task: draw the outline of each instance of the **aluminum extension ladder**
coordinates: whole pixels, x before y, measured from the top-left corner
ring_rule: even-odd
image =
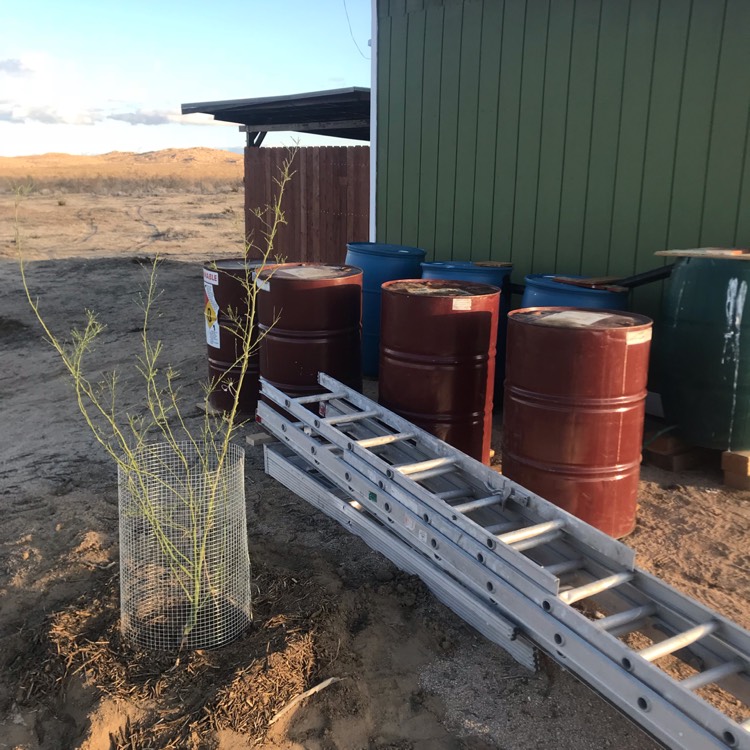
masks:
[[[289,416],[261,401],[257,420],[300,458],[293,461],[277,450],[267,452],[267,462],[279,475],[296,471],[295,491],[320,507],[341,509],[338,520],[354,529],[356,519],[345,508],[378,520],[368,531],[381,527],[389,531],[377,549],[424,578],[437,595],[454,605],[462,592],[461,615],[527,666],[533,667],[532,642],[578,676],[656,738],[676,750],[732,747],[750,750],[750,633],[637,567],[632,550],[322,373],[318,380],[328,393],[293,399],[261,379],[261,394]],[[746,707],[738,722],[696,694],[698,689],[717,685]],[[654,662],[672,653],[693,669],[691,676],[677,681]],[[652,644],[639,650],[628,645],[628,635],[637,632],[650,637]],[[317,481],[317,503],[309,496]]]

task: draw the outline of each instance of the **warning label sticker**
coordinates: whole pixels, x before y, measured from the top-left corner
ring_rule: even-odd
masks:
[[[214,285],[218,285],[219,281],[217,272],[208,270],[209,269],[203,269],[203,273],[204,283],[206,283]]]
[[[214,294],[214,288],[212,284],[208,282],[204,282],[204,315],[206,331],[206,340],[208,345],[215,348],[220,348],[220,330],[218,321],[219,307]]]
[[[452,299],[452,310],[457,311],[468,311],[472,309],[472,298],[459,298],[461,297]]]

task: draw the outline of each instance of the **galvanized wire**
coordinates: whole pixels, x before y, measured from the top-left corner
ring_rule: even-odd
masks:
[[[241,634],[251,620],[251,582],[244,495],[244,449],[232,444],[217,475],[218,457],[214,446],[181,442],[173,446],[165,442],[146,446],[136,453],[131,466],[118,468],[121,580],[121,631],[128,640],[144,647],[159,650],[171,650],[179,648],[213,648],[226,644]]]

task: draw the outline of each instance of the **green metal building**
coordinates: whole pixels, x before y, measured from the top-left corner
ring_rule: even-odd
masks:
[[[429,259],[512,260],[517,281],[529,272],[597,275],[639,272],[661,264],[655,250],[705,246],[750,246],[750,159],[748,155],[748,121],[750,114],[750,0],[374,0],[377,17],[376,82],[376,236],[379,241],[417,245],[427,249]],[[651,285],[635,291],[634,308],[653,315],[658,309],[660,285]]]

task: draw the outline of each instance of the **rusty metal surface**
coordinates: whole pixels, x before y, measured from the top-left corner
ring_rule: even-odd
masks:
[[[382,305],[379,400],[381,404],[478,460],[489,463],[492,420],[493,390],[500,291],[496,287],[464,281],[432,280],[387,281],[382,288]]]
[[[362,270],[352,266],[305,263],[287,263],[265,267],[258,275],[258,328],[262,335],[260,350],[260,373],[279,389],[295,397],[322,392],[317,380],[318,372],[326,372],[354,389],[361,390],[361,324]]]
[[[623,312],[569,308],[526,308],[509,313],[503,432],[503,474],[613,537],[621,537],[631,532],[635,525],[649,353],[652,321],[647,317]]]
[[[241,344],[238,338],[231,330],[235,327],[229,316],[230,307],[233,314],[242,318],[248,314],[247,292],[245,286],[247,273],[252,282],[252,270],[260,263],[235,259],[222,259],[206,263],[203,268],[204,292],[204,315],[206,326],[209,383],[213,386],[208,400],[214,408],[224,411],[231,409],[234,399],[234,388],[239,379],[240,369],[236,364],[241,351]],[[259,361],[257,352],[251,355],[240,393],[239,409],[242,414],[253,415],[257,406],[259,383]]]

